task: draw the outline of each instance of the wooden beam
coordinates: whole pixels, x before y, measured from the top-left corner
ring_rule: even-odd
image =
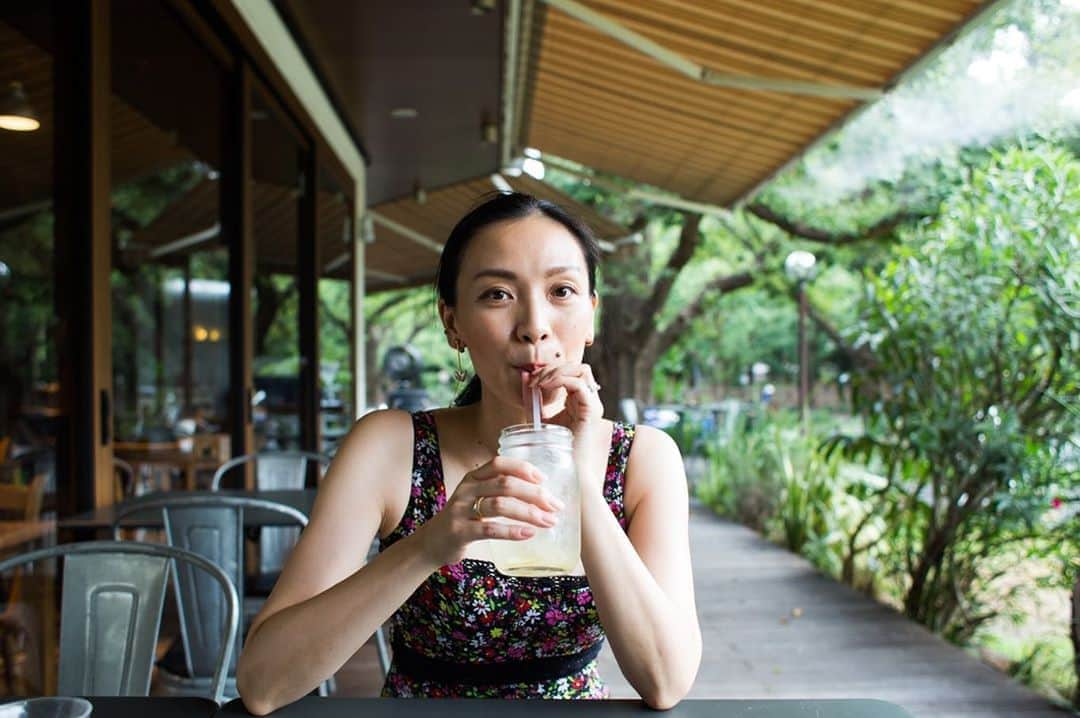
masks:
[[[365,222],[364,211],[366,201],[363,185],[357,183],[356,200],[351,206],[352,214],[352,280],[351,284],[352,332],[351,353],[353,385],[353,413],[357,419],[367,410],[368,402],[371,398],[366,395],[367,372],[373,368],[366,366],[366,354],[364,348],[366,329],[364,305],[366,291],[365,278],[365,249],[367,238],[374,235],[370,217]]]
[[[57,437],[57,507],[61,517],[113,502],[112,464],[111,259],[110,206],[110,0],[87,0],[56,12],[56,52],[54,66],[54,186],[56,311],[59,319],[56,347],[60,361],[61,404],[65,419]]]
[[[210,5],[217,21],[223,24],[236,41],[253,69],[282,104],[285,110],[307,136],[317,138],[320,143],[330,149],[324,159],[336,176],[353,178],[354,182],[362,179],[364,155],[364,151],[345,130],[341,130],[351,146],[351,151],[356,157],[342,157],[331,140],[302,101],[271,55],[263,45],[248,21],[256,17],[263,17],[273,26],[280,25],[284,27],[273,8],[261,0],[238,5],[234,0],[210,0]],[[302,58],[297,48],[296,53]]]
[[[839,98],[869,101],[879,98],[882,94],[882,89],[787,79],[740,75],[724,72],[698,64],[574,0],[543,0],[548,4],[559,9],[570,16],[690,78],[709,85],[742,89],[831,98]]]
[[[436,253],[441,254],[442,250],[442,245],[423,234],[409,227],[387,217],[373,210],[369,210],[368,214],[374,222]]]
[[[252,74],[247,62],[240,62],[227,82],[223,134],[224,153],[220,203],[222,232],[229,252],[228,273],[230,287],[229,300],[229,428],[232,456],[249,453],[254,449],[254,439],[251,406],[253,391],[252,367],[253,361],[252,290],[254,274],[255,249],[253,227],[252,131],[250,118],[252,83]]]

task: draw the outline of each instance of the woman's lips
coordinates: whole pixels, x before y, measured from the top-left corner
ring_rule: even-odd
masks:
[[[519,371],[525,372],[530,374],[543,368],[547,365],[543,363],[529,363],[527,364],[514,365],[513,367]]]

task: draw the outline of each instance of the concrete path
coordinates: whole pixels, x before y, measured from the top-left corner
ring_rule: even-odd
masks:
[[[992,718],[996,717],[1061,718],[1068,716],[1037,694],[890,609],[819,573],[808,561],[762,539],[755,531],[718,518],[700,505],[692,511],[691,536],[699,617],[703,631],[704,657],[691,697],[752,698],[875,698],[899,704],[917,718]],[[636,695],[622,676],[609,650],[603,652],[602,672],[616,698]]]

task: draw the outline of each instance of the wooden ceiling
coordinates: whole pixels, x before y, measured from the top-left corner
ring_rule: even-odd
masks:
[[[471,0],[364,0],[356,3],[337,0],[274,0],[278,10],[311,63],[369,160],[366,181],[369,206],[405,197],[421,186],[427,191],[498,170],[497,143],[484,141],[483,124],[498,125],[499,111],[502,22],[502,1],[486,12],[473,13]],[[417,110],[416,118],[395,120],[390,112],[400,107]]]
[[[522,28],[527,81],[519,86],[525,111],[514,142],[609,173],[667,190],[691,200],[727,206],[741,199],[860,105],[860,101],[713,86],[678,71],[546,3],[526,0],[532,25]],[[587,8],[694,63],[719,72],[762,78],[884,89],[910,65],[971,18],[984,3],[975,0],[579,0]]]
[[[20,208],[48,206],[52,198],[52,157],[54,117],[53,109],[52,58],[47,51],[10,25],[0,22],[0,86],[6,89],[12,80],[22,83],[31,106],[38,114],[42,128],[33,132],[0,132],[0,213],[12,213]],[[119,184],[193,158],[190,152],[179,144],[176,135],[153,124],[141,113],[114,95],[110,107],[112,118],[110,138],[113,182]]]

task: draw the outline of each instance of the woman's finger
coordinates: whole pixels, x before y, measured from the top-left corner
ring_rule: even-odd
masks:
[[[532,526],[499,522],[487,521],[483,522],[475,522],[473,530],[476,540],[487,539],[496,539],[520,541],[526,540],[535,536],[537,529]]]
[[[541,485],[523,480],[515,476],[507,475],[500,475],[477,481],[473,485],[461,498],[470,504],[470,511],[477,497],[483,497],[485,506],[493,501],[504,497],[513,499],[536,506],[545,511],[551,512],[560,511],[565,505]],[[484,514],[491,513],[485,509]]]
[[[541,483],[547,478],[535,466],[524,460],[503,456],[496,456],[492,460],[468,473],[464,478],[476,481],[484,481],[506,475],[515,476],[535,484]]]
[[[596,394],[593,383],[580,376],[557,375],[548,379],[540,385],[542,389],[551,389],[559,387],[565,388],[568,392],[588,399]]]
[[[510,496],[500,495],[479,497],[473,505],[477,510],[479,520],[496,519],[507,519],[533,525],[540,528],[550,528],[558,522],[555,512],[544,510],[535,504]]]

